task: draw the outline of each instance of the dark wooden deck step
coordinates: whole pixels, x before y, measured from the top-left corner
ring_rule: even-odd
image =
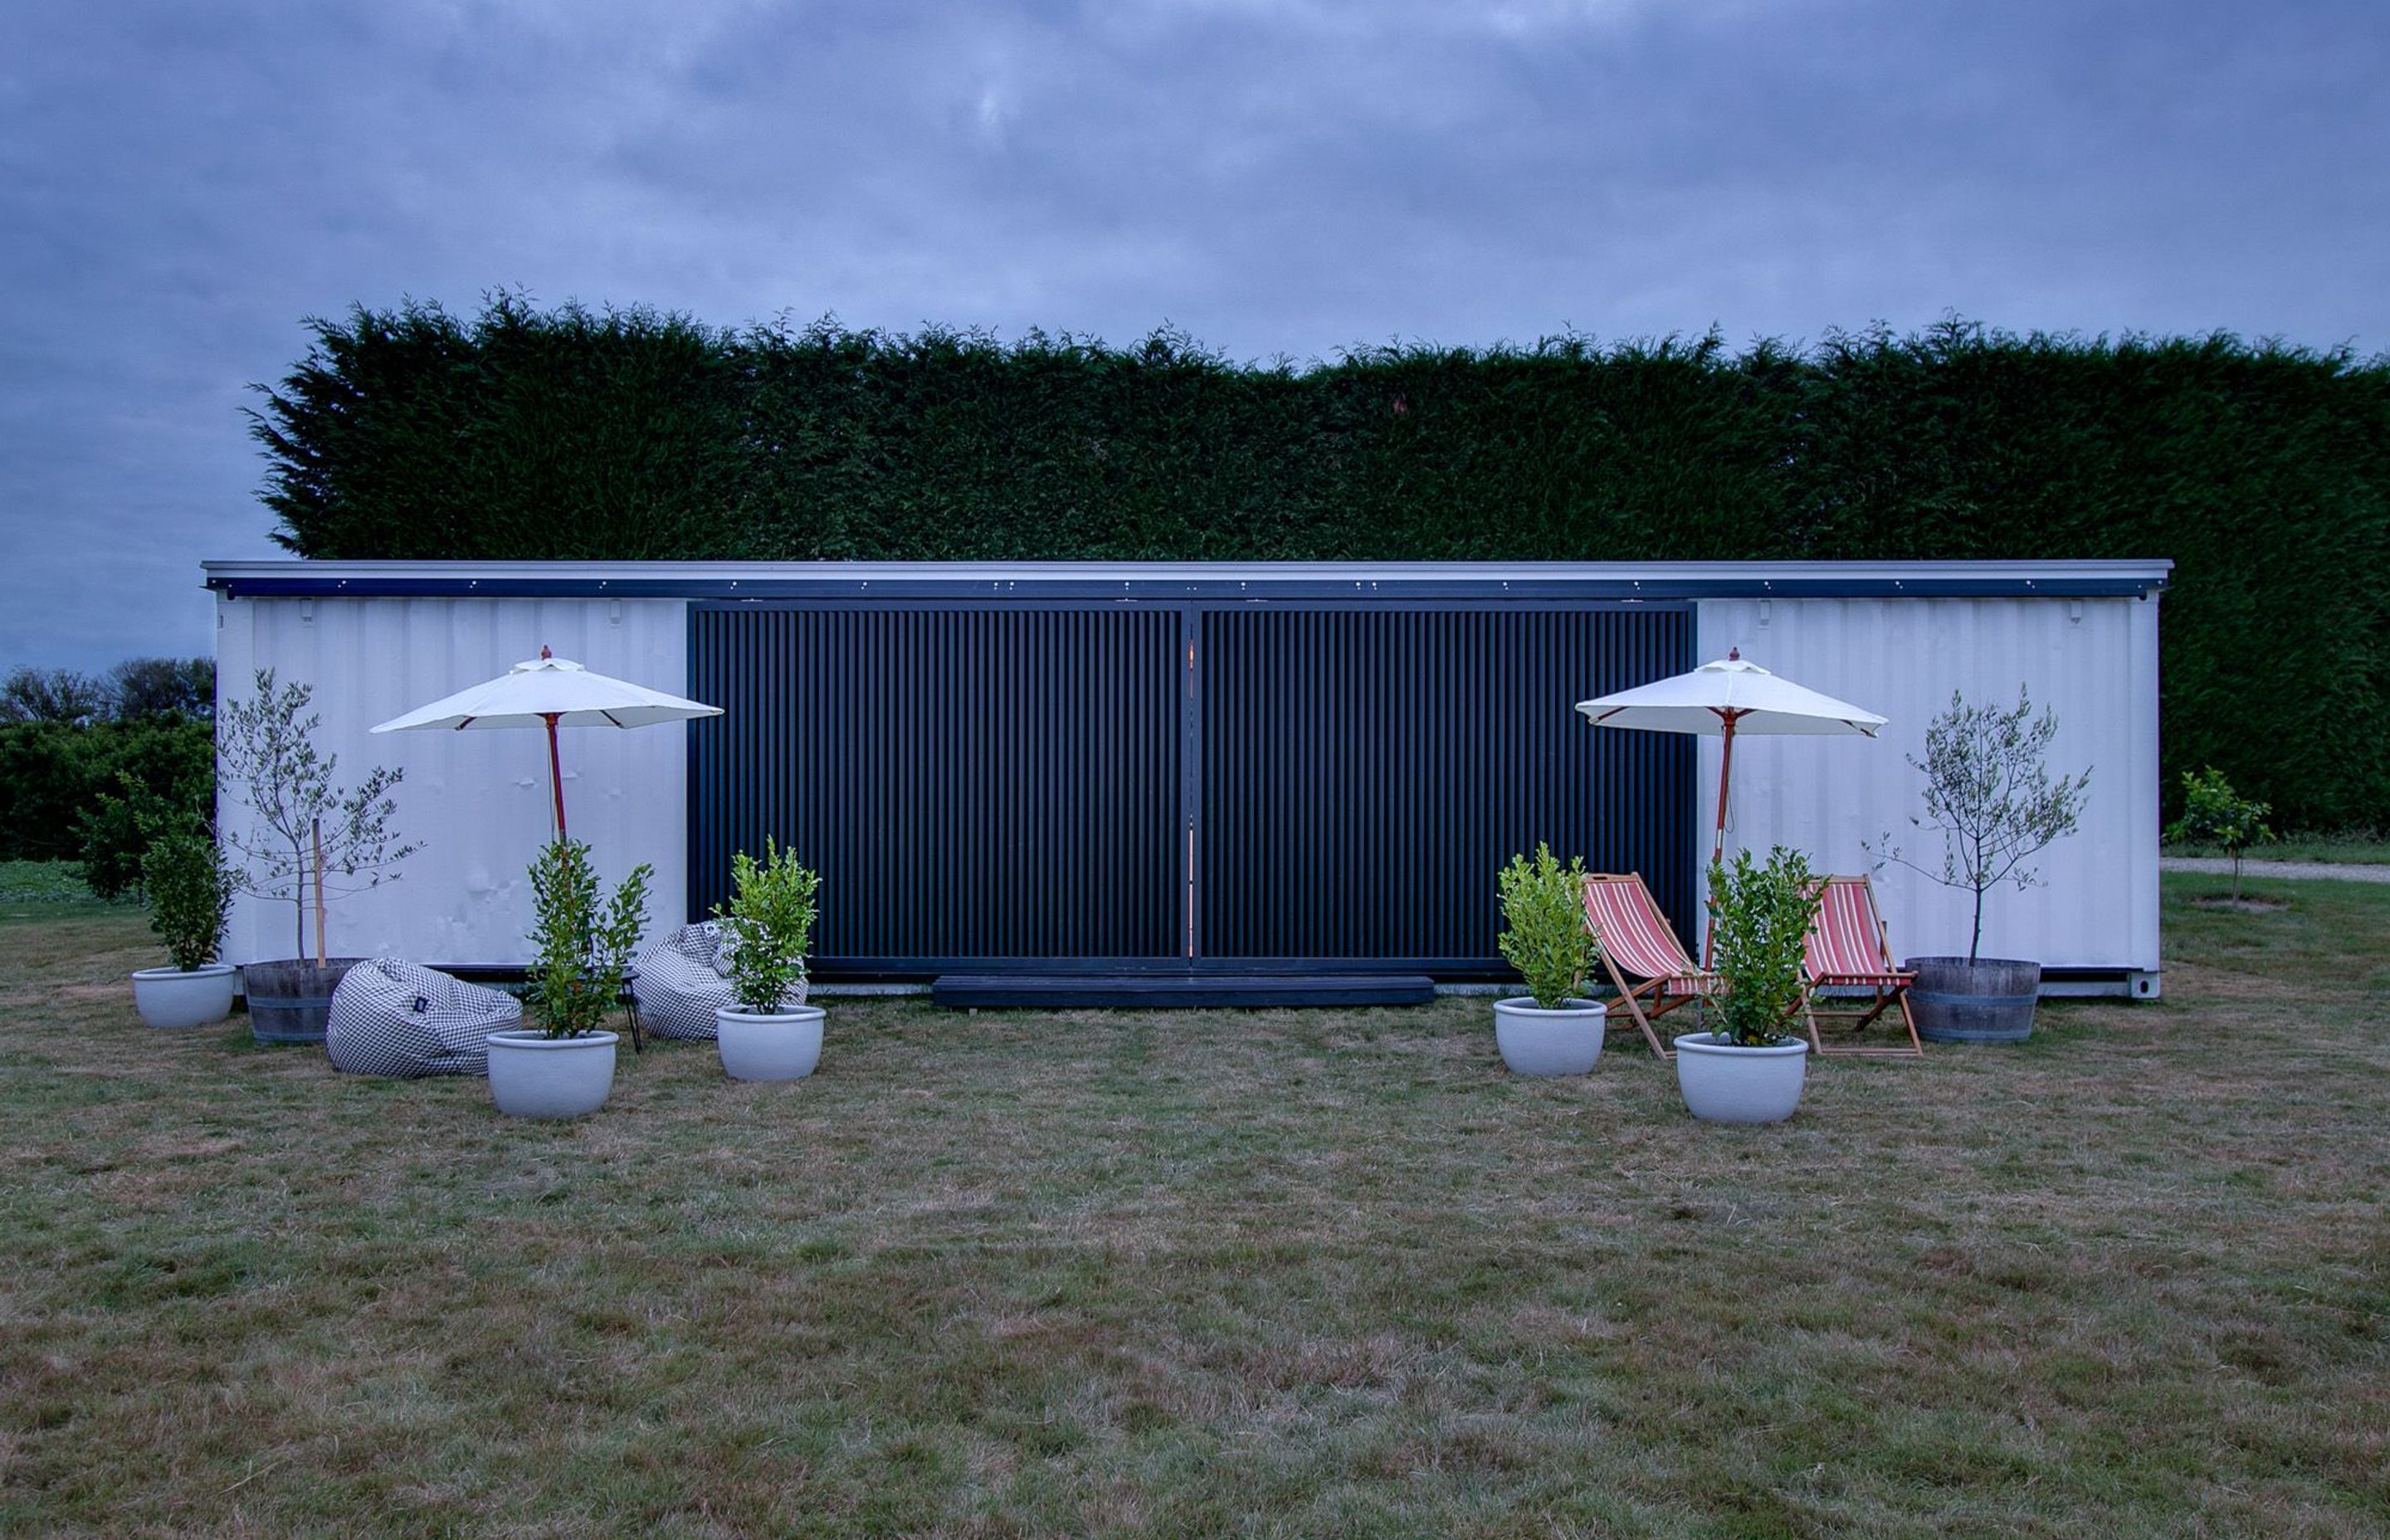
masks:
[[[1099,1007],[1155,1008],[1393,1006],[1428,1003],[1433,996],[1432,980],[1426,975],[1252,975],[1165,973],[1095,975],[942,975],[934,981],[932,994],[937,1005],[957,1007]]]

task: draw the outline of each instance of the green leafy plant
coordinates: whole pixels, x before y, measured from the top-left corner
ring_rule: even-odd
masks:
[[[84,878],[96,896],[111,900],[140,885],[142,858],[152,842],[169,833],[212,834],[214,826],[215,750],[212,725],[164,715],[108,725],[117,767],[108,789],[95,788],[75,823]]]
[[[2047,708],[2037,719],[2024,688],[2014,709],[1969,704],[1955,691],[1950,708],[1928,725],[1926,758],[1908,762],[1925,776],[1925,817],[1911,817],[1912,827],[1935,828],[1943,837],[1943,860],[1937,868],[1907,859],[1888,837],[1866,847],[1880,859],[1906,865],[1945,886],[1972,892],[1974,908],[1968,961],[1978,960],[1985,892],[2005,882],[2025,890],[2037,880],[2029,857],[2076,828],[2091,772],[2050,777],[2044,761],[2059,723]]]
[[[743,851],[733,856],[733,896],[726,906],[717,905],[713,912],[730,932],[730,977],[733,993],[744,1010],[767,1015],[802,1001],[806,974],[805,955],[816,912],[817,876],[767,837],[766,856],[761,863]]]
[[[403,770],[377,766],[358,787],[343,789],[333,780],[338,757],[318,754],[311,740],[321,718],[307,710],[313,688],[297,683],[277,687],[275,670],[257,672],[254,699],[226,702],[218,725],[218,752],[223,771],[254,818],[246,829],[227,818],[224,840],[238,860],[236,868],[243,891],[258,898],[293,903],[297,955],[306,956],[308,899],[316,912],[315,960],[324,961],[324,920],[328,896],[370,889],[398,875],[389,870],[420,847],[400,841],[388,828],[396,809],[389,791],[403,780]]]
[[[1736,1046],[1766,1046],[1789,1040],[1786,1027],[1807,995],[1803,956],[1806,934],[1822,898],[1822,888],[1804,855],[1779,845],[1763,865],[1747,850],[1738,852],[1732,863],[1714,862],[1709,872],[1712,965],[1725,982],[1725,991],[1716,1007],[1716,1035]]]
[[[1584,912],[1585,866],[1581,856],[1561,866],[1546,843],[1538,843],[1534,860],[1516,854],[1497,877],[1506,930],[1497,942],[1504,957],[1522,974],[1529,993],[1539,1008],[1557,1009],[1582,994],[1586,978],[1600,956]]]
[[[525,1005],[549,1038],[573,1038],[598,1032],[621,997],[624,974],[645,927],[646,896],[653,867],[642,862],[619,884],[610,898],[604,897],[586,843],[566,838],[550,842],[529,869],[534,902],[534,927],[530,938],[537,947]]]
[[[188,832],[167,834],[153,841],[140,863],[151,928],[162,942],[174,968],[188,973],[217,960],[235,889],[235,878],[213,840]]]
[[[2268,803],[2238,796],[2222,772],[2211,765],[2199,773],[2185,772],[2181,778],[2186,802],[2181,818],[2167,829],[2165,838],[2176,842],[2210,844],[2223,846],[2231,861],[2232,899],[2241,899],[2242,853],[2248,846],[2274,839],[2273,831],[2263,821],[2271,809]]]

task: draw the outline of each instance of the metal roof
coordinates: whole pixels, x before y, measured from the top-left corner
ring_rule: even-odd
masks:
[[[1677,600],[1710,597],[2147,597],[2166,587],[2171,560],[1563,562],[1126,562],[325,561],[280,559],[204,561],[205,586],[231,597],[469,597],[755,599],[844,597],[931,598],[1468,598]]]

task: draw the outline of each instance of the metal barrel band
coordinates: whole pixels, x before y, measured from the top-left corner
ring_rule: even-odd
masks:
[[[1911,1004],[1947,1005],[1957,1007],[2010,1007],[2028,1006],[2037,1002],[2037,995],[1994,995],[1954,994],[1912,989],[1908,992]]]

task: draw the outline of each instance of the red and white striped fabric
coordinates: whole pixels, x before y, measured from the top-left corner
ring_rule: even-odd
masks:
[[[1870,885],[1863,877],[1834,877],[1824,879],[1821,905],[1805,938],[1805,956],[1807,976],[1814,984],[1876,982],[1893,975],[1882,950],[1882,930]]]
[[[1621,972],[1638,978],[1662,981],[1664,993],[1683,995],[1706,994],[1714,988],[1715,976],[1701,969],[1688,955],[1638,875],[1622,876],[1594,875],[1585,884],[1585,903],[1588,924],[1603,952]]]

